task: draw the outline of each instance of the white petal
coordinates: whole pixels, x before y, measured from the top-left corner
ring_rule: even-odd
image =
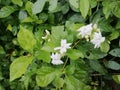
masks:
[[[57,47],[55,48],[54,49],[54,50],[58,50],[62,47]]]
[[[52,62],[51,63],[55,65],[63,64],[63,61],[59,60],[52,60]]]

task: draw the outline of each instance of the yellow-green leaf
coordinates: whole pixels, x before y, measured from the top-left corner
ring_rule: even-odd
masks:
[[[32,52],[35,47],[36,43],[36,40],[32,32],[21,26],[20,27],[20,31],[18,33],[17,38],[19,43],[22,48],[30,52]]]
[[[90,4],[89,6],[89,0],[80,0],[80,11],[83,17],[86,18],[86,17],[88,13]]]
[[[21,0],[12,0],[13,3],[19,5],[21,8],[23,4],[23,1]]]
[[[14,60],[10,66],[10,81],[12,81],[22,76],[22,73],[23,75],[26,71],[29,65],[32,61],[33,60],[33,56],[22,56]]]

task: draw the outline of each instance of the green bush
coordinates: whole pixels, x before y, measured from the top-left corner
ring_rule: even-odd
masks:
[[[119,88],[120,80],[120,18],[120,0],[35,0],[0,0],[0,62],[0,90],[117,90]]]

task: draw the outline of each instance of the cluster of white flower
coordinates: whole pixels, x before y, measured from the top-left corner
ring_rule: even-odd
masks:
[[[85,39],[89,38],[89,37],[91,34],[93,27],[92,29],[92,24],[88,24],[90,25],[82,26],[82,27],[78,29],[79,33],[80,34],[77,34],[82,36],[82,38],[87,38]]]
[[[67,43],[66,39],[62,39],[61,42],[61,46],[59,47],[54,48],[54,50],[59,50],[60,53],[54,53],[56,54],[52,53],[51,57],[52,61],[51,63],[55,65],[63,64],[63,60],[62,62],[61,57],[68,51],[66,50],[72,47],[70,47],[71,43]]]
[[[105,37],[102,37],[102,35],[99,28],[98,29],[96,24],[92,25],[94,24],[90,24],[88,25],[80,27],[77,31],[80,33],[78,34],[80,37],[80,34],[82,38],[86,38],[87,40],[88,41],[89,41],[89,37],[90,39],[90,41],[93,45],[94,43],[94,48],[99,48],[102,42],[103,43],[105,41]],[[93,32],[93,37],[94,38],[90,38],[91,36]]]
[[[78,35],[82,37],[83,38],[84,38],[88,41],[90,41],[93,45],[94,43],[94,48],[99,48],[102,42],[103,43],[105,41],[105,37],[102,37],[102,35],[99,28],[98,29],[96,24],[88,24],[88,25],[80,27],[77,31],[80,33]],[[52,59],[51,63],[55,65],[63,64],[64,63],[61,59],[61,57],[63,57],[67,51],[67,49],[72,48],[70,47],[71,43],[67,43],[67,40],[65,39],[61,39],[61,45],[59,47],[55,47],[54,49],[55,51],[58,50],[58,52],[56,53],[52,53],[51,58]],[[48,39],[49,35],[50,35],[49,31],[45,30],[46,34],[46,36],[41,38],[44,39],[46,39],[44,40]]]
[[[105,41],[105,37],[102,37],[101,32],[97,32],[99,33],[95,32],[94,35],[93,40],[92,38],[91,43],[93,43],[95,45],[94,48],[99,48],[101,44],[101,43]]]

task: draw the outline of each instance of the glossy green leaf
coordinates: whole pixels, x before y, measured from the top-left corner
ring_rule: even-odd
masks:
[[[84,18],[87,16],[89,9],[90,5],[89,4],[89,0],[80,0],[80,9],[81,13]]]
[[[13,3],[19,5],[21,8],[23,4],[23,1],[21,0],[11,0]]]
[[[21,21],[26,18],[27,18],[27,12],[23,11],[20,11],[19,14],[19,20],[21,20]]]
[[[57,7],[58,0],[49,0],[49,9],[48,7],[49,12],[54,12],[54,11]]]
[[[113,11],[115,6],[115,2],[111,2],[113,1],[109,2],[109,0],[104,0],[106,1],[103,1],[102,5],[103,3],[103,12],[105,15],[106,20],[110,15],[111,13],[112,15],[112,11]]]
[[[73,10],[78,12],[79,8],[79,0],[69,0],[70,5]]]
[[[40,60],[43,60],[45,62],[50,63],[51,58],[50,57],[50,53],[46,51],[41,50],[35,53],[35,57]]]
[[[36,83],[37,81],[38,86],[45,87],[53,81],[56,77],[56,75],[57,77],[60,73],[61,72],[53,68],[49,67],[45,66],[47,67],[44,66],[42,67],[41,68],[37,70]]]
[[[9,24],[8,23],[7,30],[8,30],[12,32],[12,26]]]
[[[30,15],[32,15],[32,11],[33,3],[29,1],[28,1],[25,6],[25,8],[29,14]]]
[[[81,89],[80,85],[79,84],[80,81],[75,78],[72,76],[66,76],[65,81],[65,90],[77,90]]]
[[[75,60],[79,58],[79,57],[83,58],[84,56],[82,52],[78,50],[73,49],[69,49],[71,50],[68,50],[66,55],[70,58],[72,59],[70,60]]]
[[[112,77],[115,82],[119,84],[120,84],[120,75],[113,75]]]
[[[66,65],[65,72],[67,75],[71,75],[74,74],[75,70],[75,65],[68,65],[67,67]]]
[[[108,53],[111,54],[112,56],[119,57],[120,57],[120,48],[116,48],[112,50]]]
[[[65,81],[65,83],[64,90],[90,90],[92,89],[88,86],[84,84],[84,83],[72,76],[66,76]]]
[[[115,7],[113,11],[113,14],[118,18],[120,18],[120,8],[119,10],[120,6],[120,2],[118,0],[116,3],[115,1],[115,5],[114,3]]]
[[[0,11],[0,18],[3,18],[7,17],[15,11],[15,10],[16,9],[11,6],[5,6],[1,8]]]
[[[91,8],[95,8],[97,5],[97,1],[95,0],[90,0],[90,6]]]
[[[22,76],[26,71],[29,65],[32,61],[33,60],[33,56],[22,56],[20,57],[15,59],[10,66],[10,81],[12,81]]]
[[[33,33],[25,28],[21,26],[20,27],[20,31],[18,33],[17,38],[19,43],[22,48],[31,52],[32,52],[35,47],[36,43],[36,39],[34,37]]]
[[[52,29],[51,34],[52,32],[52,38],[56,40],[56,41],[59,40],[64,39],[65,38],[67,34],[64,30],[64,26],[53,26]]]
[[[116,70],[120,70],[120,64],[114,61],[109,61],[105,63],[106,66],[111,69]]]
[[[53,84],[56,88],[60,89],[59,88],[63,87],[64,83],[64,79],[59,77],[57,78],[55,78],[54,82],[53,80]]]
[[[38,14],[39,13],[43,10],[46,0],[38,0],[33,4],[32,11],[33,14]]]
[[[105,70],[103,67],[98,61],[94,60],[89,60],[90,67],[94,70],[101,73],[101,74],[105,74],[106,71]]]
[[[100,50],[103,52],[107,53],[109,51],[110,47],[108,42],[106,41],[102,43],[100,47]]]
[[[109,39],[110,41],[118,38],[119,36],[119,32],[118,31],[114,31],[110,34]]]

